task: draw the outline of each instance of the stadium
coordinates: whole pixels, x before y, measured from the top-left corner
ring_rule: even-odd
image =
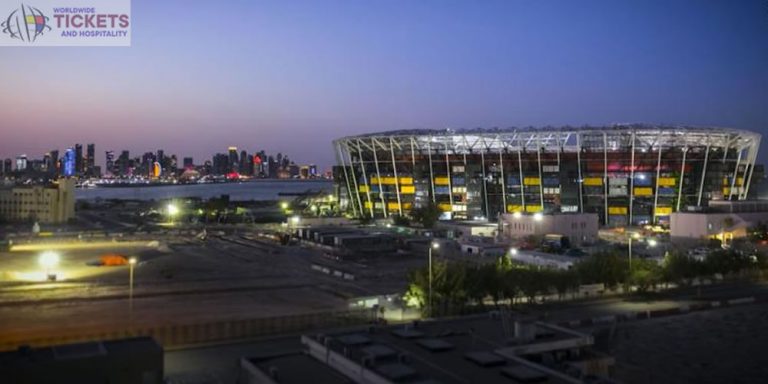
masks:
[[[388,217],[394,215],[407,215],[414,209],[432,201],[441,209],[444,219],[495,219],[501,213],[520,213],[589,212],[598,214],[602,224],[613,226],[667,223],[672,212],[706,206],[709,200],[743,200],[748,196],[761,136],[750,131],[721,128],[627,124],[602,127],[562,127],[452,130],[405,130],[346,137],[334,141],[338,165],[336,174],[341,205],[357,217]]]

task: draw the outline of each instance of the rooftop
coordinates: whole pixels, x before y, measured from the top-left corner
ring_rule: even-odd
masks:
[[[578,360],[579,356],[570,354],[592,344],[591,336],[546,323],[528,320],[518,323],[506,316],[495,313],[449,320],[423,322],[377,328],[373,327],[366,331],[344,332],[334,334],[303,336],[302,341],[309,349],[310,354],[350,376],[365,376],[372,380],[402,383],[512,383],[533,381],[549,383],[580,382],[565,373],[565,361],[559,361],[554,355],[561,357],[568,355],[568,361]]]

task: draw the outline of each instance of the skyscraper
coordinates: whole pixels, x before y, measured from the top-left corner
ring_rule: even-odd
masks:
[[[3,172],[5,175],[9,175],[12,174],[12,165],[13,163],[11,159],[10,158],[6,158],[4,161],[3,166]]]
[[[115,172],[114,152],[110,150],[105,152],[106,168],[106,173],[110,175],[115,176],[117,172]]]
[[[73,148],[68,148],[64,154],[63,165],[63,175],[66,177],[70,177],[75,176],[77,159],[76,154],[76,150],[72,149]]]
[[[54,150],[50,151],[50,161],[51,163],[48,170],[50,177],[55,178],[60,174],[59,155],[59,150]]]
[[[85,174],[91,177],[95,176],[95,144],[92,143],[87,145],[85,164]]]
[[[84,170],[83,153],[83,149],[81,144],[76,144],[75,149],[75,172],[76,172],[78,176],[82,175]]]
[[[21,155],[17,156],[16,161],[16,170],[19,171],[27,171],[28,161],[26,153]]]
[[[238,172],[239,161],[238,160],[237,147],[229,147],[228,150],[228,162],[229,168],[227,173],[230,172]]]

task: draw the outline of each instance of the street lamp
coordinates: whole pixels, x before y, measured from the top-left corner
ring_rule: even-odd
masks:
[[[513,256],[518,254],[518,249],[516,248],[510,248],[510,251],[509,251],[512,256],[513,254]]]
[[[280,204],[281,209],[286,210],[290,207],[289,206],[288,202],[282,201]]]
[[[543,217],[542,213],[536,212],[538,213],[534,213],[533,218],[536,221],[542,221]]]
[[[169,221],[173,224],[173,216],[177,215],[179,213],[179,209],[175,204],[171,203],[170,202],[167,206],[167,213],[169,217]]]
[[[439,243],[433,241],[430,245],[429,249],[428,258],[428,279],[429,283],[428,302],[428,313],[431,318],[432,314],[432,296],[433,298],[432,289],[433,276],[432,267],[432,257],[433,249],[435,250],[439,249]]]
[[[128,259],[129,269],[129,309],[132,316],[133,308],[133,295],[134,275],[134,268],[137,263],[137,257],[131,257]]]
[[[46,277],[50,278],[51,274],[50,273],[51,268],[53,268],[57,266],[60,260],[59,254],[52,251],[48,251],[41,254],[38,260],[40,266],[45,269]]]

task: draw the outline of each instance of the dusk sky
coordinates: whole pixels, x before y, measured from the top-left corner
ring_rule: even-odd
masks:
[[[450,1],[446,0],[376,1],[182,1],[132,0],[132,47],[86,48],[0,48],[0,155],[4,158],[23,153],[36,158],[52,148],[63,149],[76,143],[96,143],[100,166],[105,150],[131,149],[133,155],[161,149],[180,157],[193,156],[198,164],[233,145],[251,152],[263,149],[271,153],[284,152],[300,164],[313,162],[325,169],[335,161],[330,141],[337,137],[375,131],[416,128],[455,128],[601,124],[637,122],[722,126],[749,129],[768,135],[768,3],[764,1],[581,1]],[[760,158],[765,163],[768,151],[764,144]]]

